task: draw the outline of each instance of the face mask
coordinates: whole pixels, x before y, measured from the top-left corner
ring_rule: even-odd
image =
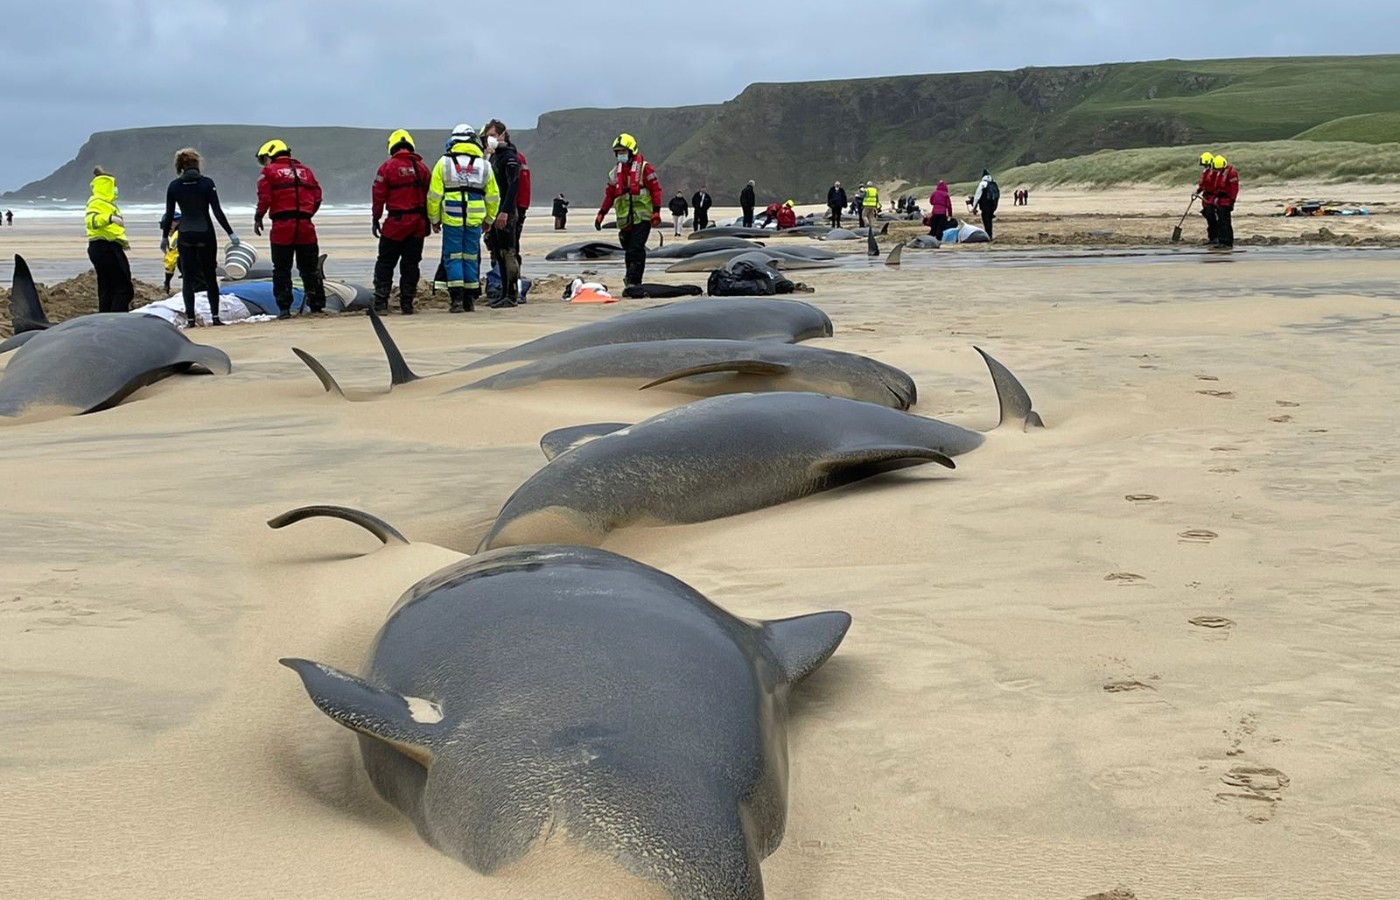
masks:
[[[487,148],[494,151],[498,146],[499,142],[497,137],[493,136],[488,136],[487,141]]]
[[[628,160],[628,154],[625,152],[621,152],[616,154],[616,158],[619,163],[626,163]]]

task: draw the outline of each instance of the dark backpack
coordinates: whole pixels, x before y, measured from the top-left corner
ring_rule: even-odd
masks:
[[[994,209],[999,205],[1000,193],[998,183],[994,180],[989,180],[983,192],[981,203],[985,206]]]

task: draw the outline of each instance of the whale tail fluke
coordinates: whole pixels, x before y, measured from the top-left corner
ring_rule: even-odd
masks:
[[[1032,400],[1024,387],[1011,371],[979,347],[975,347],[988,367],[998,396],[1000,411],[998,428],[1011,427],[1025,430],[1034,427],[1045,427],[1039,414],[1033,410]]]

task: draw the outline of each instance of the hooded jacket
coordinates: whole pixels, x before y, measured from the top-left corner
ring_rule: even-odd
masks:
[[[953,211],[950,193],[946,181],[940,180],[930,196],[931,213],[935,216],[941,215],[951,218]]]
[[[115,242],[124,246],[128,245],[124,227],[124,221],[119,208],[115,203],[117,192],[114,177],[105,174],[94,177],[91,183],[92,195],[87,204],[85,212],[85,221],[88,239],[92,241],[102,240]]]

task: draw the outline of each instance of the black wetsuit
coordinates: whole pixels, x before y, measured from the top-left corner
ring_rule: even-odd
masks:
[[[485,240],[492,259],[501,275],[503,295],[499,300],[487,302],[490,306],[515,306],[518,299],[518,282],[520,262],[516,224],[518,217],[517,198],[519,187],[520,162],[514,144],[501,140],[491,155],[491,162],[500,195],[499,213],[507,214],[509,220],[503,229],[493,228],[486,232]]]
[[[188,319],[192,325],[195,319],[195,292],[197,284],[202,284],[207,293],[212,317],[217,320],[219,315],[219,291],[217,279],[217,243],[214,228],[214,219],[230,235],[233,231],[221,207],[214,182],[196,169],[187,169],[167,187],[166,213],[162,220],[162,236],[168,237],[175,208],[178,204],[181,215],[178,249],[180,269],[183,275],[182,294]]]

